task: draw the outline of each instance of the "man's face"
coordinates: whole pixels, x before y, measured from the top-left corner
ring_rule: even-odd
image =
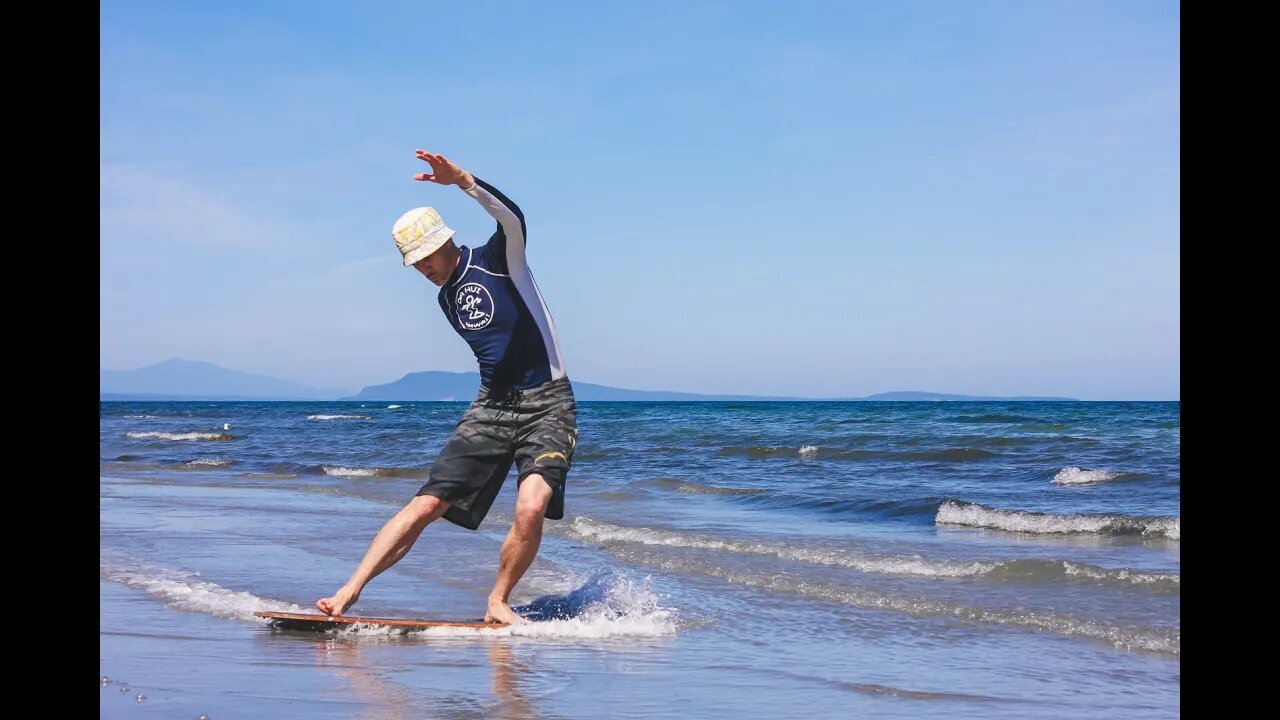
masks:
[[[424,258],[416,262],[413,266],[430,281],[438,286],[442,286],[448,279],[454,269],[450,260],[454,258],[448,250],[452,247],[452,242],[446,242],[443,246]]]

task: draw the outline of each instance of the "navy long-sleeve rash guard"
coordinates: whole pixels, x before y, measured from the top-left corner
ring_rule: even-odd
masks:
[[[494,187],[476,178],[476,184],[465,192],[478,201],[497,222],[497,230],[485,245],[478,248],[460,247],[461,255],[458,265],[439,293],[439,304],[450,323],[472,349],[478,361],[482,384],[496,390],[525,389],[566,376],[553,321],[526,261],[526,228],[523,214],[517,206]]]

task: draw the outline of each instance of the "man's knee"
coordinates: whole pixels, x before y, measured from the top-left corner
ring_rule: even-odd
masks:
[[[406,506],[403,511],[413,523],[429,523],[440,518],[451,504],[432,495],[417,495]]]
[[[526,525],[535,525],[541,523],[553,494],[551,487],[540,474],[534,473],[524,478],[520,485],[518,493],[515,515],[517,524]]]

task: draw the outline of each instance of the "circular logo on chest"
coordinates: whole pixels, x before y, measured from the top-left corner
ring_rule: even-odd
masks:
[[[472,282],[464,284],[458,289],[455,299],[460,325],[465,330],[477,330],[485,327],[491,323],[494,315],[494,305],[492,297],[487,288],[480,284]]]

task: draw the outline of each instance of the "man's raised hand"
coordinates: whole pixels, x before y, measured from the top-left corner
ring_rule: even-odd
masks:
[[[420,181],[427,181],[445,185],[455,184],[467,189],[474,184],[474,180],[470,174],[451,161],[439,154],[434,154],[421,149],[416,149],[415,154],[418,159],[428,162],[431,167],[431,173],[418,173],[414,175],[414,179]]]

